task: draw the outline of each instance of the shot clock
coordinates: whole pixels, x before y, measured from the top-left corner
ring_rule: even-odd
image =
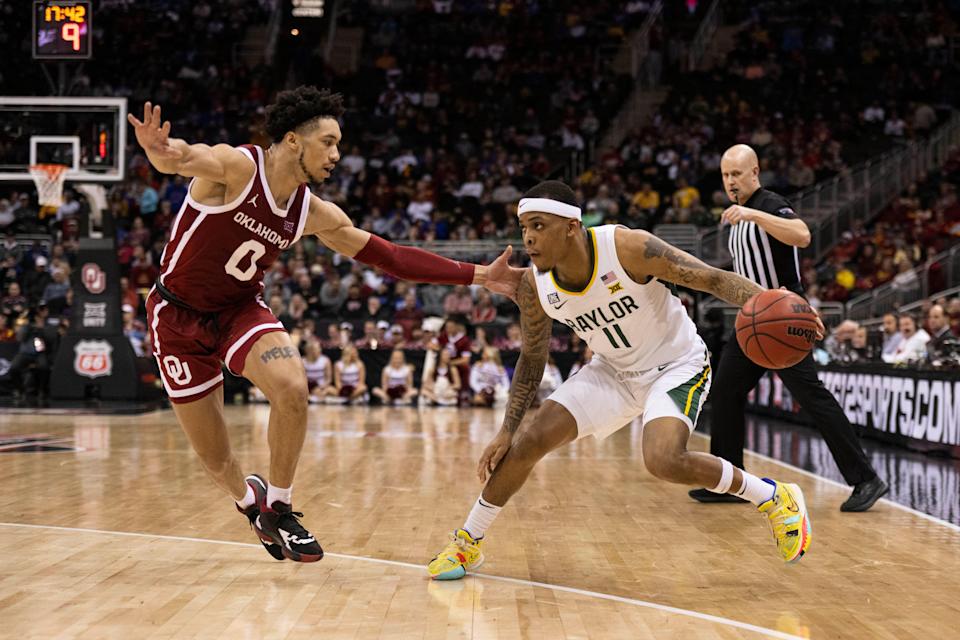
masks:
[[[90,58],[92,51],[92,0],[35,0],[33,4],[34,8],[33,21],[33,58],[38,59],[60,59],[65,60]]]

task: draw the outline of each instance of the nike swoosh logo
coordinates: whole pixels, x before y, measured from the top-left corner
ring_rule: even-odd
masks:
[[[669,367],[669,363],[667,364],[665,364],[658,367],[657,370],[660,371],[664,370],[668,365]]]
[[[566,304],[570,300],[566,300],[562,302],[553,306],[554,310],[558,310]]]

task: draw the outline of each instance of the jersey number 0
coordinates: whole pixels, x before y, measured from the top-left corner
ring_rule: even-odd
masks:
[[[263,244],[256,240],[251,239],[244,242],[237,248],[225,264],[225,272],[230,275],[241,281],[248,281],[254,276],[257,271],[257,262],[266,252],[266,248]],[[250,253],[250,265],[244,270],[239,269],[239,263]]]

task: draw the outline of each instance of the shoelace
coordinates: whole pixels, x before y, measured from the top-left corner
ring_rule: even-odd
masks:
[[[452,537],[453,543],[460,549],[464,551],[468,550],[467,549],[468,543],[465,539],[458,537],[455,532]]]
[[[302,512],[289,511],[291,512],[281,512],[278,521],[278,527],[281,528],[299,538],[303,538],[312,537],[310,533],[300,524],[298,518],[303,516]]]

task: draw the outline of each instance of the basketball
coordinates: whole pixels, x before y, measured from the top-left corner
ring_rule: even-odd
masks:
[[[755,363],[765,368],[774,370],[788,368],[802,361],[812,349],[817,339],[817,316],[806,300],[794,293],[783,290],[766,290],[749,299],[737,315],[735,327],[737,340],[744,353]]]

